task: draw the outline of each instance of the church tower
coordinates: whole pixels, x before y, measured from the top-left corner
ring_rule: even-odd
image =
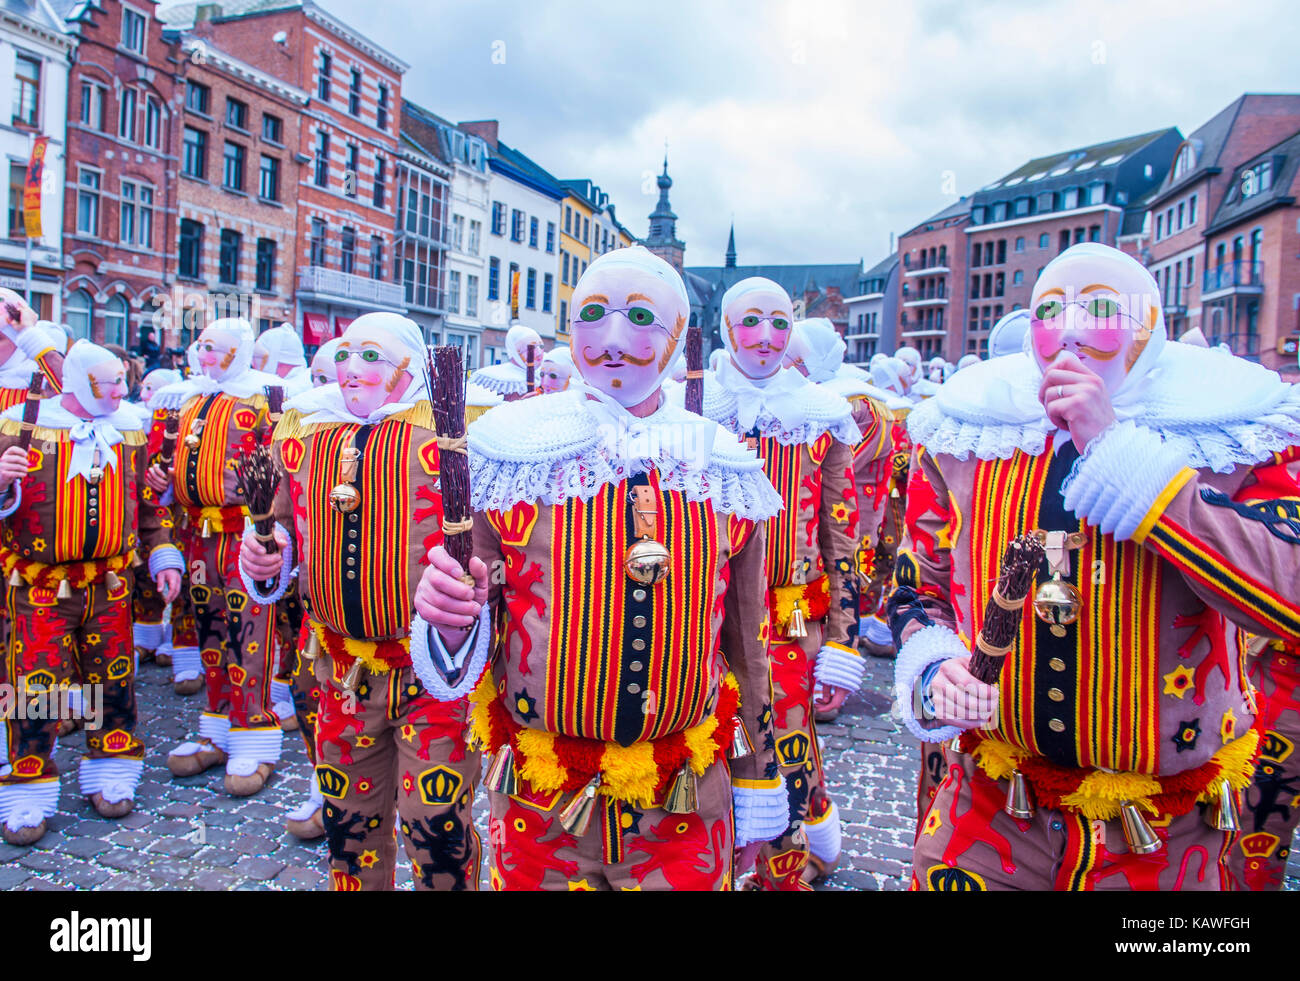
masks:
[[[660,190],[658,202],[654,210],[649,216],[650,221],[649,234],[643,244],[648,250],[664,259],[680,273],[684,272],[684,255],[685,243],[676,238],[676,214],[672,211],[669,199],[669,190],[673,183],[668,174],[668,163],[665,155],[663,173],[656,179]]]

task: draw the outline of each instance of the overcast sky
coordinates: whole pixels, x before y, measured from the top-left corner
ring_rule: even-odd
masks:
[[[611,194],[620,219],[634,234],[645,235],[656,192],[653,182],[668,142],[673,204],[688,265],[721,264],[729,223],[734,216],[740,263],[877,261],[888,253],[890,232],[899,233],[1034,156],[1170,126],[1187,134],[1243,92],[1300,91],[1294,0],[1255,0],[1242,4],[1189,0],[1089,0],[1081,2],[910,0],[656,0],[638,3],[575,0],[319,0],[325,7],[409,63],[402,93],[453,121],[497,118],[502,138],[560,178],[589,177]]]

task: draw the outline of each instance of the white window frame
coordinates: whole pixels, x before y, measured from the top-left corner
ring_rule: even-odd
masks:
[[[75,228],[78,235],[96,238],[100,237],[99,229],[102,212],[103,178],[104,173],[102,169],[81,164],[77,170],[77,195]],[[94,227],[90,229],[83,228],[81,221],[81,203],[83,195],[93,197],[94,201]],[[93,174],[96,180],[93,190],[82,182],[85,174]]]
[[[122,50],[127,51],[142,57],[147,57],[148,39],[148,30],[150,19],[148,14],[123,2],[123,14],[119,46]],[[127,32],[126,27],[128,14],[134,14],[141,19],[141,49],[136,49],[128,46],[126,40]]]

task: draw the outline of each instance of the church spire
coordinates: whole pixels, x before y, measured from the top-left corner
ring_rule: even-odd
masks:
[[[735,268],[737,263],[737,255],[735,243],[734,220],[731,226],[725,260],[725,268]]]
[[[650,251],[663,258],[681,272],[683,268],[684,252],[685,244],[677,239],[676,226],[677,215],[673,212],[669,199],[669,191],[673,183],[668,173],[668,161],[665,153],[663,170],[657,179],[659,190],[659,197],[655,208],[650,215],[649,233],[643,244]]]

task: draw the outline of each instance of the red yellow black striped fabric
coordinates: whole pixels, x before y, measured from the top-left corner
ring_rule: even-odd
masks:
[[[96,487],[94,525],[90,523],[90,486],[84,477],[70,474],[69,469],[74,448],[72,442],[60,440],[57,451],[57,490],[59,497],[57,510],[53,562],[60,563],[115,556],[126,551],[126,484],[129,476],[126,472],[133,455],[124,442],[114,446],[115,459],[112,468],[104,467],[104,476]]]
[[[0,411],[3,411],[23,402],[27,394],[27,388],[0,388]]]
[[[355,485],[362,494],[355,521],[329,507],[329,491],[340,482],[341,449],[352,444],[359,425],[342,425],[314,430],[306,473],[310,474],[310,485],[305,491],[312,556],[308,584],[312,615],[336,632],[371,640],[407,635],[412,620],[409,528],[410,489],[409,456],[412,426],[392,418],[376,425],[366,440]],[[362,632],[349,630],[344,595],[345,569],[355,571],[363,589],[350,591],[359,597]],[[358,559],[355,567],[344,566],[347,555]],[[355,539],[347,532],[357,530]]]
[[[229,429],[231,418],[239,403],[232,396],[218,394],[204,418],[203,433],[220,433],[222,438],[203,438],[196,452],[185,443],[185,436],[190,433],[197,417],[208,400],[206,396],[193,399],[182,411],[179,427],[180,438],[177,443],[175,466],[175,495],[180,504],[193,507],[207,506],[211,507],[225,505],[225,474],[227,463],[227,448],[225,435]],[[192,454],[197,453],[197,499],[193,498],[186,475]]]
[[[641,586],[626,575],[623,564],[627,546],[627,482],[605,486],[589,501],[573,500],[553,508],[549,654],[541,729],[589,739],[614,740],[620,711],[636,712],[637,740],[655,739],[701,723],[709,712],[708,697],[721,679],[713,676],[718,668],[712,625],[720,544],[725,542],[725,529],[708,503],[687,501],[679,492],[661,490],[654,474],[650,482],[660,498],[659,539],[670,552],[670,571],[666,580],[655,586]],[[636,650],[626,641],[625,611],[630,590],[645,589],[649,594],[645,650]],[[646,688],[654,694],[654,712],[644,712],[642,699],[620,700],[630,661],[642,661]]]
[[[1000,738],[1037,754],[1042,752],[1036,741],[1036,683],[1049,657],[1073,657],[1078,679],[1071,730],[1074,734],[1077,765],[1149,773],[1158,769],[1159,650],[1156,633],[1160,586],[1159,557],[1134,543],[1116,543],[1091,527],[1048,530],[1084,530],[1087,542],[1070,557],[1083,598],[1081,617],[1051,655],[1039,650],[1032,605],[1027,603],[1017,645],[1003,663]],[[969,535],[972,638],[977,633],[999,571],[1002,553],[1013,538],[1037,527],[1051,455],[1050,450],[1034,458],[1017,451],[1009,460],[980,461],[976,469]]]
[[[767,563],[769,586],[788,586],[800,580],[805,570],[799,568],[798,558],[800,553],[798,542],[801,521],[800,496],[804,492],[803,481],[807,453],[805,444],[783,445],[771,436],[759,439],[758,451],[762,459],[764,471],[782,499],[783,509],[767,521]],[[812,475],[814,480],[821,480],[814,468]]]

